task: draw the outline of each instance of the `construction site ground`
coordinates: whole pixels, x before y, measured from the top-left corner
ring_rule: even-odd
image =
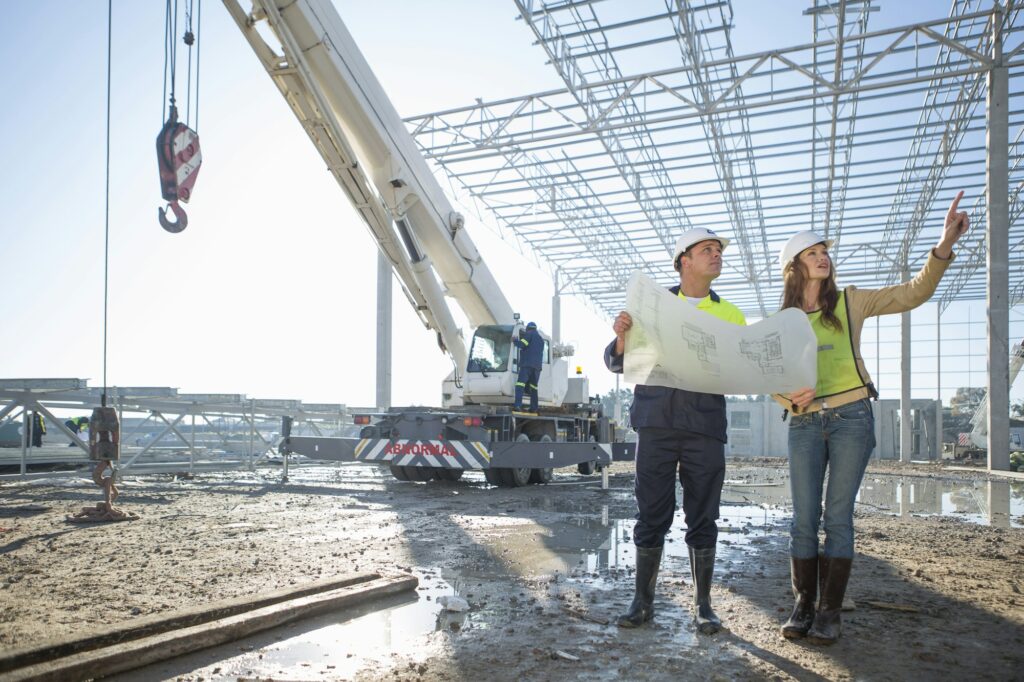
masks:
[[[375,466],[326,464],[293,468],[283,484],[280,466],[220,473],[127,475],[118,505],[140,517],[127,523],[75,525],[64,518],[100,497],[85,473],[0,481],[0,652],[94,632],[155,614],[354,572],[412,573],[421,580],[417,592],[310,620],[115,676],[118,680],[506,680],[855,679],[859,680],[1020,679],[1024,665],[1024,482],[928,465],[873,464],[866,476],[856,513],[857,550],[841,641],[830,648],[782,639],[778,631],[791,606],[787,547],[789,517],[787,473],[784,460],[730,460],[724,492],[713,603],[728,629],[714,636],[698,635],[690,619],[692,589],[680,510],[665,548],[653,623],[639,630],[619,630],[613,623],[634,593],[632,464],[613,465],[608,490],[600,490],[600,478],[558,472],[552,485],[494,489],[475,473],[458,482],[406,483]],[[438,600],[455,594],[468,601],[469,611],[447,611]]]

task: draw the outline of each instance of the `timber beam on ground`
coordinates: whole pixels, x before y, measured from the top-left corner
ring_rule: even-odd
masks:
[[[103,632],[11,652],[0,656],[0,676],[7,681],[88,679],[115,674],[240,639],[276,627],[304,619],[414,591],[418,585],[418,578],[407,574],[384,576],[375,573],[348,576],[281,590],[253,598],[248,597],[222,601],[171,614],[154,616]]]

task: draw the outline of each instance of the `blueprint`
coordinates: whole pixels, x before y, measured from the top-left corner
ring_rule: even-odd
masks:
[[[751,394],[785,393],[816,385],[817,340],[805,314],[797,309],[783,310],[755,324],[744,327],[725,322],[673,294],[642,273],[632,274],[627,291],[626,310],[633,318],[633,326],[626,336],[624,367],[624,378],[629,383],[662,386],[716,394]]]

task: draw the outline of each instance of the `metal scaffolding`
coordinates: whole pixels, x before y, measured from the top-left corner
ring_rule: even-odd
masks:
[[[872,31],[868,24],[884,0],[807,0],[811,43],[743,55],[735,53],[732,36],[738,21],[731,2],[716,0],[514,0],[518,12],[562,81],[564,88],[411,117],[406,121],[421,149],[444,177],[552,270],[557,295],[574,292],[611,316],[623,307],[626,279],[639,269],[668,286],[677,279],[668,263],[675,235],[696,224],[733,239],[715,289],[755,318],[777,309],[783,284],[774,254],[795,231],[813,229],[836,241],[833,251],[843,285],[875,286],[905,281],[922,265],[935,241],[951,198],[963,189],[973,225],[938,292],[938,319],[953,300],[988,300],[989,391],[999,414],[1008,414],[1008,310],[1024,300],[1024,86],[1024,22],[1018,1],[953,0],[948,16]],[[901,449],[904,460],[911,456],[911,316],[904,314],[901,326]],[[989,437],[990,466],[1006,469],[1007,420],[997,420]]]
[[[627,275],[637,268],[670,285],[675,275],[666,265],[675,235],[690,225],[709,227],[737,241],[714,288],[754,317],[776,309],[782,286],[774,256],[787,236],[800,229],[822,230],[841,243],[837,256],[843,283],[864,286],[896,281],[906,266],[915,271],[934,242],[948,202],[959,188],[967,191],[976,227],[940,288],[940,301],[984,298],[985,78],[995,63],[991,51],[993,16],[1002,24],[1002,59],[1009,77],[1010,289],[1024,291],[1022,200],[1022,93],[1024,20],[1012,2],[1002,11],[982,0],[956,0],[948,16],[892,28],[869,31],[868,21],[881,0],[812,1],[807,11],[811,43],[737,56],[731,38],[735,17],[731,2],[666,0],[628,2],[514,0],[520,16],[564,82],[564,88],[410,117],[407,122],[422,150],[468,199],[489,210],[501,227],[560,274],[568,289],[610,315],[621,309]],[[665,68],[629,74],[629,64],[665,64]]]
[[[281,419],[288,416],[296,425],[295,434],[301,429],[311,434],[336,433],[352,425],[351,411],[343,404],[313,404],[291,399],[258,399],[239,394],[185,394],[172,387],[110,387],[107,396],[120,415],[123,423],[121,436],[122,458],[116,465],[119,475],[134,469],[184,471],[192,473],[195,467],[212,468],[231,468],[246,465],[250,468],[267,457],[276,455]],[[63,418],[55,416],[54,411],[87,412],[100,405],[104,389],[88,386],[87,379],[71,378],[0,379],[0,426],[18,425],[20,450],[0,450],[0,467],[16,465],[24,476],[29,464],[80,463],[88,461],[89,446],[85,440],[66,426]],[[30,444],[30,416],[37,412],[51,428],[46,445],[34,449]],[[131,425],[123,421],[124,415],[134,415]]]

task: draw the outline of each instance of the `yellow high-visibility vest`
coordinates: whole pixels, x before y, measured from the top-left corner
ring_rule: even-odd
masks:
[[[719,297],[716,293],[712,291],[699,302],[696,307],[701,310],[709,313],[724,321],[742,326],[746,325],[745,317],[739,309],[733,304]],[[687,298],[680,288],[677,294],[679,298],[685,299]]]
[[[818,345],[816,398],[818,399],[846,392],[866,385],[857,368],[846,303],[846,290],[841,293],[834,313],[842,325],[842,331],[837,331],[823,324],[820,310],[806,314],[816,336]]]

